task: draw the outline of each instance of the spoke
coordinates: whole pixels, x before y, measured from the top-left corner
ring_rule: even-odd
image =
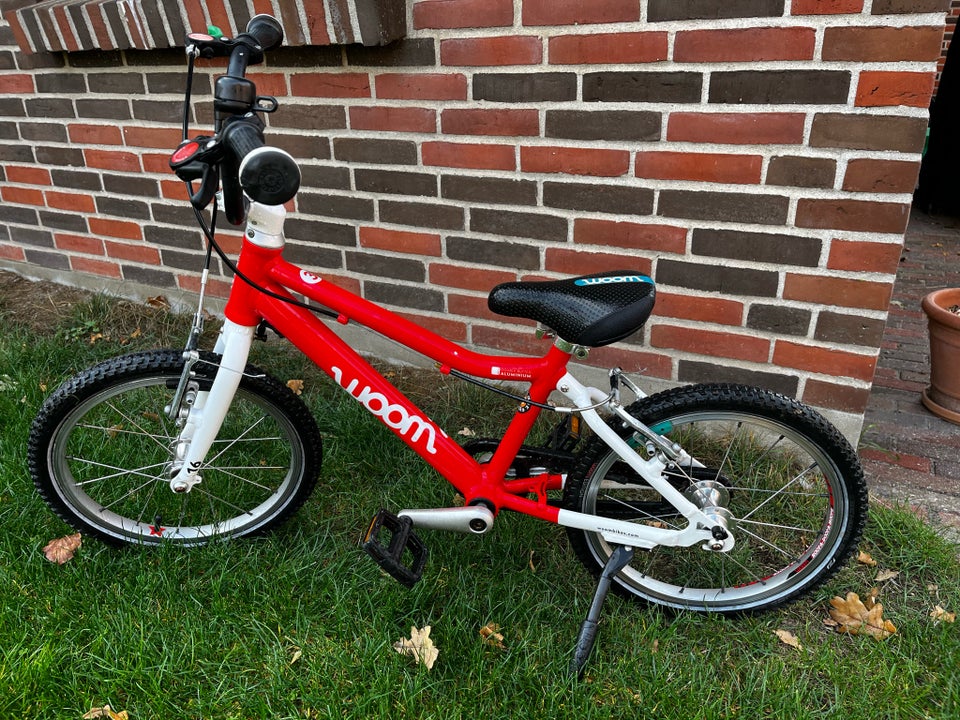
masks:
[[[137,518],[137,523],[140,524],[142,523],[144,513],[146,512],[155,494],[157,489],[160,485],[160,483],[155,483],[151,489],[149,495],[146,500]]]
[[[641,517],[645,517],[656,522],[661,522],[675,529],[679,529],[679,526],[671,523],[662,518],[646,512],[628,502],[610,496],[605,494],[602,497],[610,501],[627,507],[633,512],[637,514]]]
[[[225,447],[219,450],[214,457],[205,463],[205,467],[210,465],[213,463],[234,445],[242,440],[260,424],[266,420],[266,416],[263,416],[249,427],[245,429],[243,433],[236,438],[229,440],[224,440],[223,442],[227,443]]]
[[[192,492],[198,492],[206,496],[211,503],[211,512],[215,511],[211,502],[216,501],[223,504],[240,513],[246,515],[250,514],[249,510],[243,508],[208,491],[200,485],[197,485]]]
[[[254,486],[267,492],[273,492],[273,488],[259,483],[244,476],[230,471],[234,469],[276,469],[281,470],[285,469],[281,467],[271,468],[261,468],[253,466],[251,467],[229,468],[215,467],[217,468],[206,468],[206,472],[221,471],[226,475],[249,485]]]
[[[762,493],[771,494],[780,494],[801,497],[824,498],[829,497],[829,493],[825,492],[791,491],[785,491],[786,486],[777,490],[771,489],[740,486],[726,486],[729,491]]]
[[[133,469],[127,469],[74,456],[68,456],[66,460],[83,462],[93,467],[105,468],[110,470],[119,471],[112,474],[106,475],[74,483],[78,486],[81,486],[128,475],[139,476],[148,478],[152,480],[159,480],[156,476],[148,473],[147,471],[166,466],[166,462],[152,464]]]
[[[771,549],[783,555],[790,560],[794,560],[794,554],[789,553],[762,537],[752,532],[745,528],[741,528],[738,524],[738,530],[739,530],[767,546]]]
[[[742,519],[737,521],[738,525],[745,522],[752,525],[785,530],[802,533],[813,533],[817,532],[816,530],[794,526],[785,525],[767,522],[762,522]]]
[[[726,449],[723,457],[717,468],[717,474],[715,480],[719,478],[723,471],[724,466],[725,466],[743,428],[743,421],[737,423],[736,427],[736,431]]]
[[[106,402],[107,406],[123,419],[124,419],[128,422],[145,436],[149,438],[166,451],[169,451],[169,447],[154,436],[154,435],[143,428],[128,414],[120,409],[111,402]],[[108,432],[113,431],[113,428],[104,428]]]
[[[155,481],[151,480],[150,482],[145,482],[138,486],[131,489],[121,496],[112,502],[106,505],[101,505],[102,510],[108,510],[120,502],[131,497],[141,490]]]
[[[814,462],[803,471],[772,494],[751,511],[741,518],[739,520],[746,520],[779,495],[784,493],[785,490],[792,485],[798,482],[811,472],[813,468],[817,467],[817,462]]]

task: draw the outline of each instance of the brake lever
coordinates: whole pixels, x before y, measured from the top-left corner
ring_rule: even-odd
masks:
[[[196,209],[203,209],[208,205],[218,190],[220,182],[219,165],[222,160],[222,151],[219,144],[214,138],[207,136],[198,136],[192,139],[183,141],[172,154],[169,162],[170,166],[181,180],[190,183],[200,179],[200,188],[195,193],[191,184],[189,194],[191,203]]]

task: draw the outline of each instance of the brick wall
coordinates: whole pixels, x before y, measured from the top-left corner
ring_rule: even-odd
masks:
[[[951,0],[948,10],[945,23],[945,30],[942,42],[942,49],[938,64],[937,79],[935,85],[935,95],[939,82],[939,77],[944,65],[946,59],[947,51],[952,40],[957,26],[958,18],[960,18],[960,0]]]
[[[485,292],[498,281],[630,267],[653,274],[661,289],[655,316],[642,333],[625,343],[591,353],[590,363],[638,368],[665,382],[730,379],[773,387],[855,421],[866,404],[918,167],[947,4],[945,0],[424,0],[408,3],[407,38],[385,47],[285,47],[252,74],[261,92],[278,96],[283,106],[269,121],[273,141],[302,160],[305,183],[287,227],[292,258],[458,341],[509,350],[530,350],[530,328],[490,315]],[[177,144],[184,61],[178,50],[24,54],[7,26],[0,25],[0,263],[27,275],[45,272],[77,285],[111,284],[128,293],[196,289],[201,242],[179,184],[167,169],[168,151]],[[217,67],[206,67],[197,79],[197,97],[208,97]],[[195,129],[210,125],[209,102],[197,107]]]

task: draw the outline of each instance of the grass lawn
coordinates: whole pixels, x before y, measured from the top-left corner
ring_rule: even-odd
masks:
[[[0,298],[0,611],[0,716],[14,718],[77,718],[105,704],[134,718],[621,718],[960,718],[960,624],[932,621],[930,609],[960,610],[960,567],[956,551],[908,512],[874,507],[862,546],[879,564],[853,563],[815,595],[775,612],[744,619],[669,613],[609,597],[597,647],[580,684],[567,677],[574,639],[592,598],[593,583],[568,549],[564,530],[514,515],[503,515],[489,536],[473,537],[422,532],[432,554],[423,579],[412,591],[385,577],[356,545],[375,509],[452,505],[452,490],[355,402],[290,354],[281,340],[257,346],[257,364],[268,365],[279,380],[304,379],[304,397],[314,410],[325,442],[322,477],[312,497],[292,521],[265,538],[196,549],[116,550],[86,538],[74,559],[59,567],[43,558],[43,545],[72,531],[51,513],[35,493],[24,462],[28,427],[44,396],[68,376],[95,360],[146,347],[180,345],[186,323],[160,311],[97,299],[80,304],[48,332],[37,332],[14,311],[14,298]],[[426,384],[397,373],[449,432],[465,426],[484,433],[497,404],[461,386]],[[874,587],[897,633],[885,640],[839,633],[824,624],[831,597],[853,591],[865,598]],[[430,672],[394,651],[391,644],[428,624],[440,655]],[[479,630],[490,622],[500,625],[504,647],[483,642]],[[773,632],[784,628],[795,634],[803,648],[785,646]],[[893,580],[874,579],[885,568],[900,572]]]

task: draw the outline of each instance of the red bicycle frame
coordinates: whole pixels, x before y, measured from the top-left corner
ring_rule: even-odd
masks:
[[[583,386],[566,371],[572,352],[556,343],[539,359],[477,353],[452,342],[283,259],[285,208],[252,203],[233,285],[225,309],[226,321],[215,351],[222,355],[220,370],[207,396],[193,408],[179,441],[188,449],[180,474],[171,481],[183,492],[193,486],[244,370],[254,330],[264,320],[296,346],[454,486],[469,504],[485,505],[495,512],[508,509],[571,527],[600,532],[608,541],[638,547],[689,545],[710,538],[711,519],[663,478],[664,460],[658,455],[644,459],[608,426],[595,411],[602,405],[621,412],[618,404],[596,389]],[[558,389],[575,404],[565,410],[578,412],[591,429],[689,521],[685,529],[667,529],[560,509],[548,503],[547,492],[563,488],[564,476],[552,472],[508,481],[506,476],[549,395]],[[478,378],[527,383],[530,403],[521,403],[491,458],[480,464],[323,322],[307,309],[287,301],[295,292],[335,315],[341,324],[356,322],[434,360],[441,373],[455,371]],[[623,412],[624,419],[653,440],[659,437]]]

